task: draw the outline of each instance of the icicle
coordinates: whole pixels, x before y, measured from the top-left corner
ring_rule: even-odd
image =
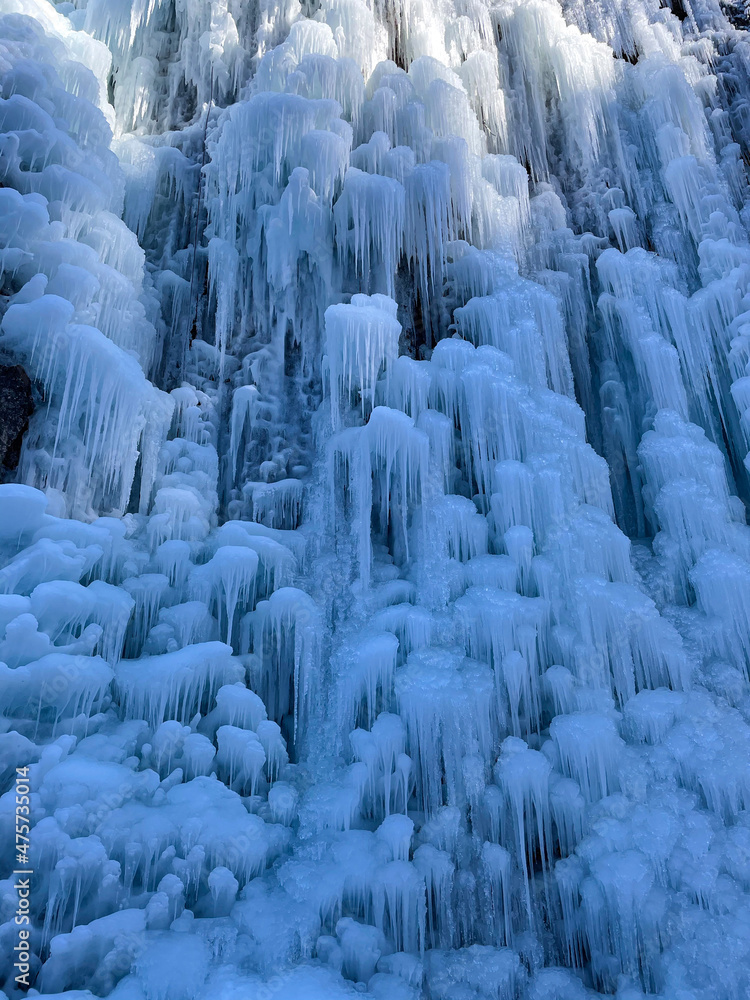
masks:
[[[461,759],[477,743],[483,756],[489,755],[495,714],[492,707],[493,682],[489,669],[446,650],[431,649],[412,653],[405,666],[396,672],[395,691],[400,713],[406,722],[410,755],[416,764],[417,796],[427,814],[432,815],[443,804],[445,795],[449,804],[463,801],[463,781]],[[445,792],[442,787],[441,772],[444,772]],[[435,766],[442,761],[441,769]]]
[[[403,240],[404,218],[404,187],[393,179],[365,173],[353,167],[347,171],[342,193],[335,207],[336,243],[339,254],[345,259],[353,257],[354,273],[361,279],[366,279],[365,290],[369,291],[372,283],[379,285],[371,291],[382,291],[392,299],[394,295],[394,279]]]
[[[194,569],[190,577],[190,588],[196,598],[203,600],[216,609],[227,644],[231,645],[238,608],[254,603],[255,589],[259,563],[259,555],[250,548],[227,545],[220,547],[209,562]]]
[[[354,295],[350,305],[332,305],[326,311],[326,344],[331,386],[331,411],[334,430],[340,423],[342,401],[351,400],[354,390],[359,392],[362,417],[375,406],[375,387],[381,368],[385,366],[387,375],[398,354],[398,342],[401,328],[395,317],[396,303],[379,294],[374,296]]]
[[[260,697],[241,683],[223,685],[217,692],[215,698],[216,706],[201,724],[201,728],[206,727],[206,731],[213,735],[218,728],[223,725],[257,732],[262,722],[266,720],[266,709]]]
[[[206,700],[210,703],[215,693],[223,684],[234,683],[241,678],[243,671],[232,657],[231,648],[221,643],[213,642],[188,646],[178,651],[137,660],[123,661],[116,667],[115,680],[121,695],[123,709],[135,718],[146,718],[154,728],[171,715],[184,724],[190,719]]]
[[[321,632],[321,618],[319,610],[309,595],[295,588],[285,587],[274,592],[267,601],[260,602],[252,616],[253,648],[261,662],[260,687],[261,696],[272,717],[279,721],[293,708],[296,734],[298,726],[306,721],[313,701],[313,683],[320,656]]]
[[[233,392],[230,425],[231,430],[230,447],[231,477],[234,482],[238,472],[238,459],[241,453],[243,438],[248,439],[250,435],[257,405],[258,392],[256,386],[240,386]]]
[[[365,725],[371,727],[380,708],[387,711],[389,707],[398,646],[398,639],[388,632],[377,636],[361,638],[349,648],[343,648],[339,655],[341,659],[339,670],[341,693],[341,706],[339,714],[347,733],[353,728],[361,711]]]
[[[531,922],[532,916],[530,880],[535,856],[538,852],[545,874],[548,869],[550,850],[550,828],[549,783],[551,768],[548,760],[542,753],[529,749],[524,741],[514,737],[509,737],[502,743],[501,754],[495,769],[495,779],[503,792],[509,805],[515,834],[517,855],[522,861],[523,868],[527,914]]]
[[[618,789],[617,766],[623,743],[618,734],[615,724],[610,718],[600,715],[578,713],[571,715],[558,716],[550,723],[550,734],[560,755],[564,771],[578,783],[586,799],[592,802]]]
[[[504,848],[497,844],[486,842],[482,846],[481,856],[482,872],[485,889],[489,932],[494,942],[510,946],[512,939],[511,881],[512,861],[510,853]]]
[[[365,764],[368,770],[368,787],[375,815],[384,814],[387,818],[393,807],[396,811],[405,810],[408,799],[408,788],[402,785],[403,766],[405,759],[406,734],[404,724],[399,716],[382,712],[375,721],[370,732],[359,728],[348,734],[355,758]]]
[[[266,754],[255,733],[226,725],[219,728],[217,732],[218,750],[216,760],[220,771],[224,773],[228,786],[241,791],[246,789],[252,796],[256,792],[259,776],[266,762]]]
[[[430,844],[424,844],[414,851],[414,866],[424,879],[426,890],[426,930],[427,940],[432,947],[449,947],[453,937],[450,901],[454,878],[455,867],[448,853],[437,849]]]
[[[425,928],[425,888],[423,880],[413,865],[405,861],[392,861],[379,869],[376,883],[373,889],[373,907],[376,926],[393,941],[399,951],[420,953],[424,946]]]
[[[750,585],[750,567],[745,560],[729,553],[718,550],[707,551],[691,570],[690,579],[695,589],[698,605],[705,615],[718,618],[723,624],[723,640],[727,653],[744,674],[748,673],[747,652],[750,647],[750,622],[747,596]]]

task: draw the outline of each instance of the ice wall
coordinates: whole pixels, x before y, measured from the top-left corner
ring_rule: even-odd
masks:
[[[31,957],[29,983],[39,995],[145,1000],[229,998],[424,1000],[740,1000],[750,994],[750,531],[746,523],[750,439],[749,46],[716,2],[416,0],[0,0],[0,364],[22,364],[34,384],[35,408],[16,469],[3,469],[0,498],[0,996],[14,1000],[28,984],[15,982],[14,773],[31,768]]]

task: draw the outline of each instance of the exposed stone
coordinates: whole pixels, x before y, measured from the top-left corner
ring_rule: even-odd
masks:
[[[0,366],[0,462],[5,469],[14,469],[18,464],[23,435],[28,426],[29,419],[34,410],[32,384],[25,370],[20,366]]]

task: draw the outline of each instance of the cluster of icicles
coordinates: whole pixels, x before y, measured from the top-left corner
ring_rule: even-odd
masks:
[[[33,380],[36,404],[16,471],[5,470],[0,496],[0,854],[11,872],[15,768],[31,766],[32,984],[40,994],[123,1000],[335,1000],[586,1000],[740,1000],[750,992],[750,530],[745,523],[750,439],[750,191],[744,165],[750,146],[750,45],[710,0],[669,10],[650,2],[526,0],[251,0],[0,0],[0,364],[21,364]],[[0,883],[0,998],[14,1000],[15,877]]]

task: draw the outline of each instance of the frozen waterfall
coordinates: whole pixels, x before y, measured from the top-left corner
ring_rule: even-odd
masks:
[[[746,1000],[750,995],[750,339],[750,38],[743,4],[714,0],[438,0],[0,0],[0,540],[0,1000],[35,995],[84,1000]]]

